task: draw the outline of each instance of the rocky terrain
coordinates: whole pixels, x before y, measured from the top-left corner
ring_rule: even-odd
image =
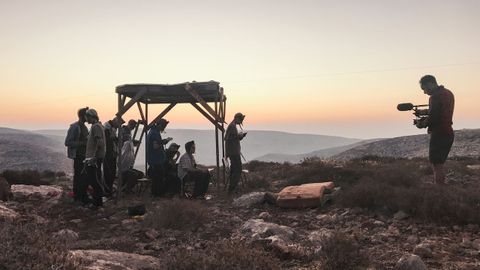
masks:
[[[0,234],[0,249],[9,251],[0,256],[0,269],[46,269],[53,265],[58,269],[376,269],[480,269],[480,263],[480,161],[476,159],[451,160],[447,163],[448,183],[444,188],[431,184],[431,172],[425,159],[408,160],[372,158],[343,163],[333,163],[312,160],[298,164],[285,164],[253,162],[246,166],[250,171],[247,181],[239,194],[229,197],[212,185],[210,191],[211,199],[203,201],[173,198],[152,199],[146,193],[140,196],[134,195],[106,202],[105,207],[96,211],[73,205],[66,194],[70,183],[66,178],[58,178],[55,185],[34,187],[22,185],[12,185],[13,200],[0,204],[0,217],[2,224]],[[285,186],[331,180],[342,190],[332,202],[319,208],[301,209],[282,209],[265,202],[265,192],[277,192]],[[130,217],[126,208],[139,204],[146,205],[146,215]]]
[[[405,158],[420,157],[428,157],[428,147],[429,135],[423,135],[406,136],[382,140],[358,146],[333,156],[332,158],[338,160],[347,160],[369,155],[385,157],[401,157]],[[455,131],[455,140],[450,153],[450,156],[466,157],[480,157],[480,129],[465,129]]]
[[[9,169],[18,170],[32,169],[37,170],[70,171],[70,162],[66,156],[63,143],[45,136],[30,132],[4,128],[0,128],[0,171]]]

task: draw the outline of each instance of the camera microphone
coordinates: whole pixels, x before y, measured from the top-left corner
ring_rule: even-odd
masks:
[[[401,103],[397,105],[397,110],[402,111],[408,111],[414,109],[414,105],[411,103]]]

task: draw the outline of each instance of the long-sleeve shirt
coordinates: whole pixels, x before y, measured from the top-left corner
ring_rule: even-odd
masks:
[[[161,165],[163,166],[165,162],[166,158],[165,147],[164,145],[168,142],[167,140],[163,140],[160,133],[156,128],[153,128],[149,130],[147,137],[147,162],[150,166]],[[156,149],[154,147],[154,142],[156,142],[160,147]]]
[[[452,92],[440,85],[432,94],[429,99],[429,112],[427,120],[428,133],[432,134],[445,135],[449,135],[453,134],[452,126],[453,122],[452,120],[454,109],[454,96]]]
[[[194,156],[190,154],[186,153],[184,153],[181,157],[179,161],[177,169],[178,169],[178,176],[180,179],[184,179],[184,177],[188,174],[188,170],[190,170],[196,168],[196,162]]]
[[[105,158],[106,148],[106,142],[104,128],[100,122],[99,122],[92,124],[89,136],[87,141],[86,154],[86,158],[101,158],[101,159]]]
[[[241,148],[240,141],[241,139],[238,132],[236,125],[236,124],[233,120],[228,126],[225,135],[225,149],[226,155],[227,157],[239,155],[241,154]]]

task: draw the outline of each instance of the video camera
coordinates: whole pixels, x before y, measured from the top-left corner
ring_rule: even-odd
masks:
[[[428,106],[430,105],[414,105],[411,103],[402,103],[397,105],[397,109],[400,111],[407,111],[414,110],[413,114],[417,117],[413,120],[413,124],[416,125],[423,120],[428,117],[428,113],[429,111]],[[426,109],[418,109],[420,108],[424,108],[427,107]]]

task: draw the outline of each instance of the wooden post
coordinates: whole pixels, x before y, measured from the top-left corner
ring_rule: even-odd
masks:
[[[144,127],[143,134],[145,138],[145,175],[147,175],[148,168],[148,164],[147,160],[148,156],[148,139],[147,135],[148,131],[148,101],[146,98],[145,103],[145,125]]]
[[[220,191],[218,182],[220,178],[220,168],[219,149],[219,144],[218,140],[219,132],[218,133],[219,129],[216,124],[215,127],[215,137],[216,155],[216,168],[217,166],[216,175],[216,180],[217,191]],[[218,103],[219,102],[215,101],[215,113],[218,114]]]
[[[177,103],[172,103],[166,108],[153,120],[152,120],[150,124],[148,124],[149,127],[151,126],[157,121],[165,116]],[[148,123],[148,121],[146,122]]]
[[[121,126],[117,131],[118,142],[117,149],[118,147],[117,167],[118,178],[117,185],[117,195],[115,199],[115,203],[117,203],[119,198],[121,195],[121,193],[123,185],[123,181],[121,167],[121,159],[122,155],[121,151],[123,146],[122,143],[122,137]],[[120,112],[122,109],[124,102],[123,104],[123,99],[121,94],[118,94],[118,111]]]
[[[147,89],[145,88],[140,91],[132,98],[129,101],[126,105],[122,106],[122,108],[117,112],[116,116],[120,117],[125,113],[138,101],[143,97],[146,92],[147,94]]]

